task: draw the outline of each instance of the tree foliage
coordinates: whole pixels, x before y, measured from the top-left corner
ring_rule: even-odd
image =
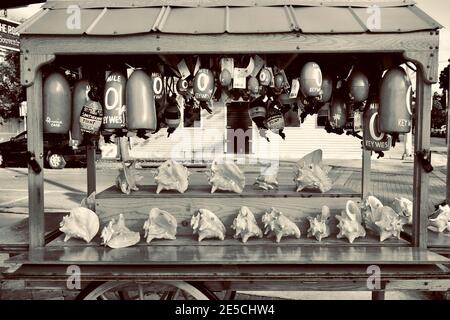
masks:
[[[25,94],[20,82],[20,54],[17,52],[9,52],[6,56],[4,62],[0,63],[0,117],[5,118],[18,117],[20,104],[25,98]]]
[[[439,81],[440,88],[446,91],[449,89],[449,66],[448,66],[442,70],[440,74]]]

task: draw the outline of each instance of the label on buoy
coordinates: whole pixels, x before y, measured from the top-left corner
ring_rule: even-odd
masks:
[[[100,128],[102,124],[103,114],[102,106],[98,102],[94,101],[88,101],[84,106],[81,113],[80,118],[80,130],[85,133],[96,134],[100,131]]]

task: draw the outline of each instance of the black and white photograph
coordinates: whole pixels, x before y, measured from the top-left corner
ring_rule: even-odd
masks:
[[[450,2],[445,0],[20,0],[0,2],[0,303],[15,300],[153,300],[149,306],[165,315],[160,319],[288,319],[301,301],[421,300],[431,302],[450,300],[450,135],[449,130]]]

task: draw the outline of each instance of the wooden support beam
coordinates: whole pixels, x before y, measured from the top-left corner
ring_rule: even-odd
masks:
[[[87,154],[87,197],[91,194],[96,191],[96,148],[95,143],[89,143],[86,150]]]
[[[361,191],[362,199],[364,199],[369,195],[371,194],[371,158],[372,152],[368,150],[366,150],[363,142],[362,159],[362,174],[361,187]]]
[[[447,149],[448,147],[447,154],[447,184],[446,182],[447,190],[446,197],[446,201],[450,206],[450,80],[449,83],[449,87],[447,91]],[[448,69],[449,75],[449,80],[450,78],[450,64]]]
[[[28,151],[35,155],[35,159],[42,169],[38,174],[33,170],[29,164],[28,169],[29,227],[29,245],[30,249],[44,246],[44,174],[43,167],[44,163],[43,158],[43,109],[42,86],[42,72],[38,69],[35,75],[33,84],[27,88],[27,103],[28,107],[27,116],[27,139]]]
[[[430,151],[430,134],[432,89],[430,84],[426,82],[422,72],[417,72],[416,91],[415,122],[415,143],[413,194],[413,229],[412,238],[414,247],[427,248],[427,222],[429,207],[428,209],[429,183],[429,175],[424,169],[420,160],[417,156],[417,152]]]

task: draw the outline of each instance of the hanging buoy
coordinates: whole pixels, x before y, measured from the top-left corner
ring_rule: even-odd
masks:
[[[399,67],[390,70],[385,74],[381,82],[380,95],[380,102],[379,117],[380,131],[388,133],[406,133],[410,132],[412,119],[411,102],[411,97],[412,89],[410,80],[403,68]]]
[[[152,72],[151,77],[153,92],[155,100],[157,103],[161,103],[164,99],[165,94],[164,77],[159,73],[153,73]]]
[[[142,133],[146,131],[154,131],[157,127],[157,118],[152,83],[150,77],[142,70],[134,70],[127,82],[126,87],[126,99],[128,122],[128,129],[138,131]]]
[[[272,74],[269,70],[268,68],[264,68],[260,71],[259,76],[259,81],[262,86],[270,86],[270,85],[272,81]]]
[[[322,73],[320,67],[317,63],[313,62],[307,62],[303,67],[300,74],[300,87],[304,96],[307,97],[317,97],[321,94],[322,82]]]
[[[73,146],[76,147],[82,143],[83,137],[80,127],[80,118],[83,107],[89,100],[88,93],[90,89],[88,80],[80,80],[75,83],[73,91],[72,100],[72,116],[71,135]]]
[[[363,119],[364,141],[364,146],[366,150],[377,151],[386,151],[390,149],[391,142],[391,138],[388,134],[382,133],[379,129],[379,105],[378,101],[371,101],[368,109],[364,112]]]
[[[58,72],[53,72],[46,77],[43,88],[43,105],[44,133],[67,134],[71,126],[71,118],[72,114],[71,105],[71,93],[69,84],[64,75]]]
[[[181,79],[181,78],[177,81],[177,85],[176,89],[179,94],[183,96],[184,96],[188,95],[189,85],[189,83],[187,79]]]
[[[321,91],[320,102],[325,103],[329,102],[331,99],[333,91],[333,84],[334,86],[333,77],[328,73],[324,73],[322,77],[322,82]]]
[[[250,94],[254,96],[258,94],[259,92],[259,83],[257,79],[258,78],[253,77],[249,77],[247,83],[247,88]]]
[[[344,99],[339,95],[335,96],[333,96],[332,101],[330,107],[330,116],[329,121],[333,129],[340,129],[344,128],[347,121],[347,114],[346,105]]]
[[[250,101],[248,112],[250,119],[256,124],[258,128],[263,128],[265,127],[264,123],[267,113],[267,111],[265,103],[266,103],[268,98],[266,97],[260,97],[251,102]]]
[[[348,81],[348,91],[350,100],[359,103],[363,102],[368,99],[369,91],[369,82],[367,76],[359,70],[353,70],[351,75]]]
[[[222,87],[229,87],[231,84],[232,80],[232,76],[229,70],[227,69],[225,69],[221,71],[219,78],[220,83]]]
[[[104,89],[104,98],[103,127],[105,130],[110,131],[117,129],[121,129],[126,126],[125,119],[126,105],[125,107],[126,96],[125,98],[126,90],[126,78],[124,74],[117,71],[113,71],[107,77]]]
[[[198,71],[194,78],[194,82],[193,87],[194,91],[194,95],[197,100],[206,102],[211,100],[213,94],[215,82],[214,84],[214,76],[211,70],[204,68]]]
[[[167,124],[168,130],[167,128],[168,136],[172,134],[179,125],[181,121],[181,115],[180,110],[176,103],[176,101],[171,101],[171,102],[167,107],[165,110],[164,114],[165,122]]]

